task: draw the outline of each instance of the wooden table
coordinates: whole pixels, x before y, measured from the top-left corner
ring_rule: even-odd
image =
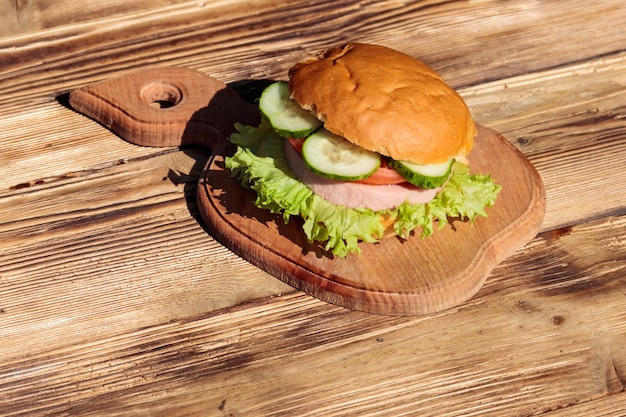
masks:
[[[422,1],[308,2],[151,0],[80,3],[61,0],[53,5],[35,0],[15,10],[13,3],[3,2],[0,32],[0,395],[0,415],[307,416],[417,415],[422,416],[626,416],[626,47],[626,4],[622,1]],[[502,133],[534,163],[546,186],[547,208],[541,233],[494,270],[481,291],[467,303],[437,314],[414,317],[390,317],[351,311],[316,300],[248,264],[213,239],[198,219],[194,186],[208,153],[201,148],[145,148],[132,145],[64,105],[63,94],[87,84],[158,65],[182,66],[202,71],[234,86],[261,79],[285,79],[289,67],[312,51],[349,41],[378,43],[402,50],[429,63],[463,94],[477,121]]]

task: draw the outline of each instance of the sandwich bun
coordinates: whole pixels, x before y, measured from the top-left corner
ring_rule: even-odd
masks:
[[[289,90],[292,98],[302,107],[310,111],[323,122],[325,128],[359,146],[397,160],[421,164],[434,164],[467,155],[473,146],[476,128],[466,104],[457,92],[443,81],[437,73],[425,64],[408,55],[382,46],[356,43],[352,43],[341,47],[330,49],[318,57],[298,63],[289,70]]]

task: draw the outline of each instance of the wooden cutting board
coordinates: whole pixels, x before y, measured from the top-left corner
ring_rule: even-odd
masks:
[[[540,177],[527,159],[500,134],[479,125],[476,145],[469,158],[473,172],[490,173],[503,188],[493,208],[488,209],[488,218],[477,218],[472,227],[469,222],[455,221],[425,239],[415,235],[408,239],[388,238],[376,244],[361,244],[361,254],[352,254],[345,258],[337,258],[308,242],[300,228],[302,223],[294,219],[285,225],[281,217],[254,207],[255,192],[243,190],[224,168],[224,149],[217,149],[206,166],[199,181],[198,200],[202,217],[215,237],[240,256],[289,284],[325,301],[352,309],[381,314],[410,315],[429,313],[447,309],[467,300],[479,290],[494,267],[537,234],[545,211],[544,189]]]
[[[128,75],[73,91],[69,96],[72,107],[105,125],[130,142],[150,146],[173,146],[189,143],[201,144],[214,150],[199,179],[197,197],[200,214],[214,237],[243,258],[289,284],[319,299],[351,309],[390,315],[413,315],[437,312],[457,305],[469,299],[480,289],[495,266],[534,237],[540,228],[545,209],[545,191],[540,177],[526,157],[498,133],[479,125],[475,148],[469,156],[472,172],[489,173],[503,187],[495,206],[488,209],[488,218],[479,218],[472,224],[456,220],[426,239],[415,235],[408,239],[388,238],[376,244],[361,244],[362,253],[336,259],[317,244],[307,242],[298,218],[284,224],[282,217],[254,207],[255,193],[241,187],[224,167],[224,158],[234,150],[226,139],[234,121],[252,124],[259,120],[256,107],[244,102],[225,85],[206,75],[181,68],[161,68]],[[166,107],[154,106],[165,101]]]

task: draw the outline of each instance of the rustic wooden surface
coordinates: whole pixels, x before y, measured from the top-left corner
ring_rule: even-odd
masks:
[[[314,415],[531,416],[621,416],[626,408],[626,78],[626,4],[622,1],[524,1],[448,2],[287,2],[186,1],[94,2],[76,9],[75,2],[2,2],[0,50],[0,366],[0,415],[310,416]],[[547,208],[541,233],[495,269],[477,296],[450,311],[418,317],[389,317],[351,311],[313,299],[250,265],[216,242],[198,220],[194,185],[208,154],[197,148],[150,149],[132,145],[65,106],[64,94],[73,89],[130,71],[161,65],[179,65],[207,73],[239,89],[250,80],[283,78],[289,66],[312,50],[347,41],[380,43],[411,53],[435,67],[466,99],[477,121],[502,133],[535,164],[546,186]]]

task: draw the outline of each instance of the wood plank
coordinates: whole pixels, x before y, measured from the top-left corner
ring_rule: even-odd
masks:
[[[539,172],[545,184],[547,197],[547,214],[544,220],[544,229],[558,228],[573,224],[578,220],[598,218],[611,213],[622,214],[626,207],[626,172],[623,168],[624,157],[621,150],[626,147],[624,116],[626,109],[623,98],[626,93],[626,55],[618,55],[613,57],[501,80],[461,91],[477,120],[500,132],[519,148],[532,162]],[[576,210],[572,210],[572,200],[577,201]]]
[[[4,196],[13,194],[14,190],[27,188],[36,185],[49,184],[72,177],[82,177],[93,171],[97,171],[110,166],[121,165],[136,159],[140,159],[163,152],[163,150],[136,146],[126,142],[87,118],[61,105],[52,98],[27,112],[7,115],[0,120],[2,130],[12,134],[0,137],[0,195]]]
[[[573,417],[582,416],[605,417],[614,417],[624,415],[624,410],[626,410],[626,393],[622,392],[612,395],[606,395],[573,405],[549,411],[549,417]]]
[[[130,10],[126,14],[100,18],[89,22],[63,25],[34,33],[0,38],[0,89],[5,93],[0,112],[28,103],[31,107],[42,99],[130,70],[155,64],[182,65],[208,73],[227,83],[253,79],[284,78],[289,67],[312,51],[348,41],[379,43],[401,50],[420,58],[442,73],[451,86],[460,87],[512,76],[623,51],[626,45],[626,35],[619,24],[607,25],[607,18],[612,22],[626,21],[626,4],[620,0],[612,0],[591,4],[582,0],[529,3],[521,0],[508,1],[506,6],[483,2],[400,2],[392,1],[313,3],[293,0],[279,5],[266,0],[253,2],[250,6],[229,2],[183,2],[172,7]]]
[[[206,312],[293,290],[288,286],[253,267],[213,240],[196,219],[195,184],[198,174],[197,160],[202,164],[207,155],[168,150],[158,157],[137,160],[71,176],[31,188],[24,188],[0,199],[0,308],[3,312],[0,334],[2,356],[18,354],[28,344],[32,353],[72,341],[78,343],[126,330],[139,328]],[[40,345],[31,345],[34,332],[41,332],[48,341]]]
[[[162,8],[180,3],[190,3],[185,1],[167,0],[136,0],[129,2],[121,0],[105,1],[94,1],[83,3],[78,8],[75,2],[64,0],[55,1],[54,7],[49,7],[48,2],[40,0],[21,2],[2,0],[0,4],[0,36],[13,36],[20,33],[28,33],[39,32],[45,29],[61,26],[73,25],[84,22],[97,20],[105,16],[110,17],[133,13],[139,13],[148,9]]]
[[[7,416],[19,411],[98,415],[189,415],[193,414],[270,415],[348,415],[352,414],[466,416],[536,415],[624,391],[626,363],[626,311],[624,307],[626,244],[626,215],[573,227],[561,233],[545,232],[501,266],[476,299],[447,312],[416,318],[376,316],[337,308],[296,292],[235,308],[126,331],[79,346],[73,344],[12,355],[0,365],[1,407]]]

